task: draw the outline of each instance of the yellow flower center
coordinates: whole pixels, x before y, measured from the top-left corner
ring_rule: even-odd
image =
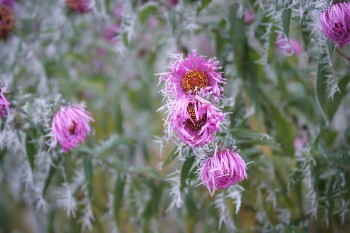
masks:
[[[189,71],[186,73],[181,81],[181,87],[187,92],[189,91],[200,90],[207,87],[209,85],[209,81],[207,77],[204,73],[200,71],[195,70],[193,71]]]

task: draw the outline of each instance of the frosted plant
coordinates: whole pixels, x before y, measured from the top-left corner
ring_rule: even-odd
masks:
[[[230,231],[236,231],[236,227],[232,219],[230,212],[226,203],[225,195],[224,192],[220,192],[215,198],[214,203],[215,208],[218,209],[220,215],[219,224],[219,231],[221,228],[223,223],[225,224]]]
[[[172,210],[175,207],[179,208],[182,207],[183,203],[182,196],[181,198],[180,183],[180,171],[175,171],[174,173],[170,174],[169,173],[169,178],[167,178],[167,182],[168,180],[172,185],[170,191],[169,189],[169,194],[172,199],[172,200],[168,208],[167,207],[167,212]]]
[[[75,217],[76,216],[77,204],[78,206],[77,202],[74,197],[72,191],[67,183],[64,183],[62,188],[61,188],[55,192],[57,196],[57,203],[58,205],[66,210],[66,214],[68,217],[71,216]]]

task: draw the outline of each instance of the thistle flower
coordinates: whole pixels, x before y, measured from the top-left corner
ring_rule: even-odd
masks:
[[[179,139],[184,142],[194,147],[198,146],[202,146],[211,142],[215,140],[214,136],[216,132],[222,130],[220,125],[224,120],[224,114],[217,108],[212,104],[204,99],[198,96],[194,98],[183,98],[177,101],[175,101],[175,105],[170,109],[169,118],[169,126],[172,130],[176,132]]]
[[[323,34],[340,47],[341,47],[350,43],[350,3],[346,2],[338,3],[333,5],[321,13],[320,18],[322,29]]]
[[[12,10],[8,7],[4,5],[0,5],[0,38],[5,39],[7,39],[14,26],[15,22],[14,16]]]
[[[52,137],[51,146],[55,147],[58,141],[62,147],[63,152],[66,152],[76,147],[80,142],[84,142],[86,136],[90,133],[91,129],[88,122],[94,121],[90,113],[86,111],[84,107],[77,105],[72,105],[65,107],[61,107],[59,111],[55,115],[52,122],[52,128],[51,135]]]
[[[68,8],[74,11],[82,14],[87,12],[90,11],[90,0],[66,0],[66,4]]]
[[[226,149],[220,149],[211,157],[206,160],[202,166],[200,173],[200,178],[204,184],[210,191],[214,191],[220,189],[225,189],[247,178],[246,165],[244,161],[237,152],[232,150]]]
[[[292,38],[288,39],[286,38],[281,34],[279,34],[276,40],[275,45],[283,54],[287,55],[291,55],[296,54],[294,55],[299,56],[302,52],[302,44],[296,39]]]
[[[219,62],[213,58],[206,60],[204,56],[198,56],[195,51],[189,54],[187,58],[183,58],[183,54],[177,54],[174,56],[175,60],[171,67],[171,71],[164,74],[161,78],[165,83],[163,91],[163,95],[171,99],[179,99],[183,97],[188,97],[198,95],[202,97],[209,96],[213,98],[213,100],[218,101],[222,96],[223,89],[221,85],[224,81],[222,77],[222,73],[217,71],[219,68]]]
[[[8,93],[5,88],[1,88],[0,86],[0,116],[1,118],[5,116],[5,115],[9,116],[10,114],[10,104],[5,97],[4,94]]]

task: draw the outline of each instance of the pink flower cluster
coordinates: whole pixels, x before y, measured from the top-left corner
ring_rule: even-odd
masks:
[[[344,2],[342,3],[338,3],[333,5],[321,13],[320,17],[322,29],[323,34],[340,47],[341,47],[350,43],[350,2]]]
[[[80,142],[84,142],[85,138],[91,131],[89,124],[89,122],[94,121],[90,113],[85,110],[83,106],[77,105],[69,105],[71,106],[61,107],[60,109],[55,115],[52,122],[51,137],[51,146],[55,147],[58,141],[61,145],[63,152],[67,152],[72,149],[76,147]]]
[[[219,69],[219,63],[215,58],[207,59],[193,51],[186,57],[182,54],[177,54],[173,56],[174,60],[170,68],[170,71],[163,74],[160,79],[164,84],[162,92],[167,102],[163,108],[167,109],[168,117],[165,123],[167,136],[172,136],[174,133],[178,139],[184,143],[194,148],[203,147],[211,143],[215,142],[217,132],[221,131],[225,118],[224,114],[218,106],[219,101],[223,99],[223,89],[222,84],[225,82]],[[214,191],[221,188],[226,188],[246,178],[246,165],[238,153],[232,150],[221,148],[218,153],[212,154],[202,165],[200,178],[210,191]]]
[[[218,62],[214,59],[206,60],[204,56],[198,56],[194,50],[186,59],[182,54],[177,54],[170,71],[161,76],[161,80],[165,82],[163,93],[169,103],[167,104],[169,113],[169,117],[167,122],[169,130],[175,132],[180,140],[189,145],[195,147],[205,145],[215,140],[214,136],[216,132],[221,130],[221,124],[224,120],[224,115],[221,110],[216,107],[210,102],[204,99],[206,98],[211,99],[217,102],[222,98],[222,93],[223,89],[221,85],[224,81],[219,71]]]

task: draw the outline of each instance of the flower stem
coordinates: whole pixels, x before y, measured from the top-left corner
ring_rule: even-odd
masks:
[[[337,53],[350,62],[350,57],[348,56],[344,53],[338,48],[336,50]]]

